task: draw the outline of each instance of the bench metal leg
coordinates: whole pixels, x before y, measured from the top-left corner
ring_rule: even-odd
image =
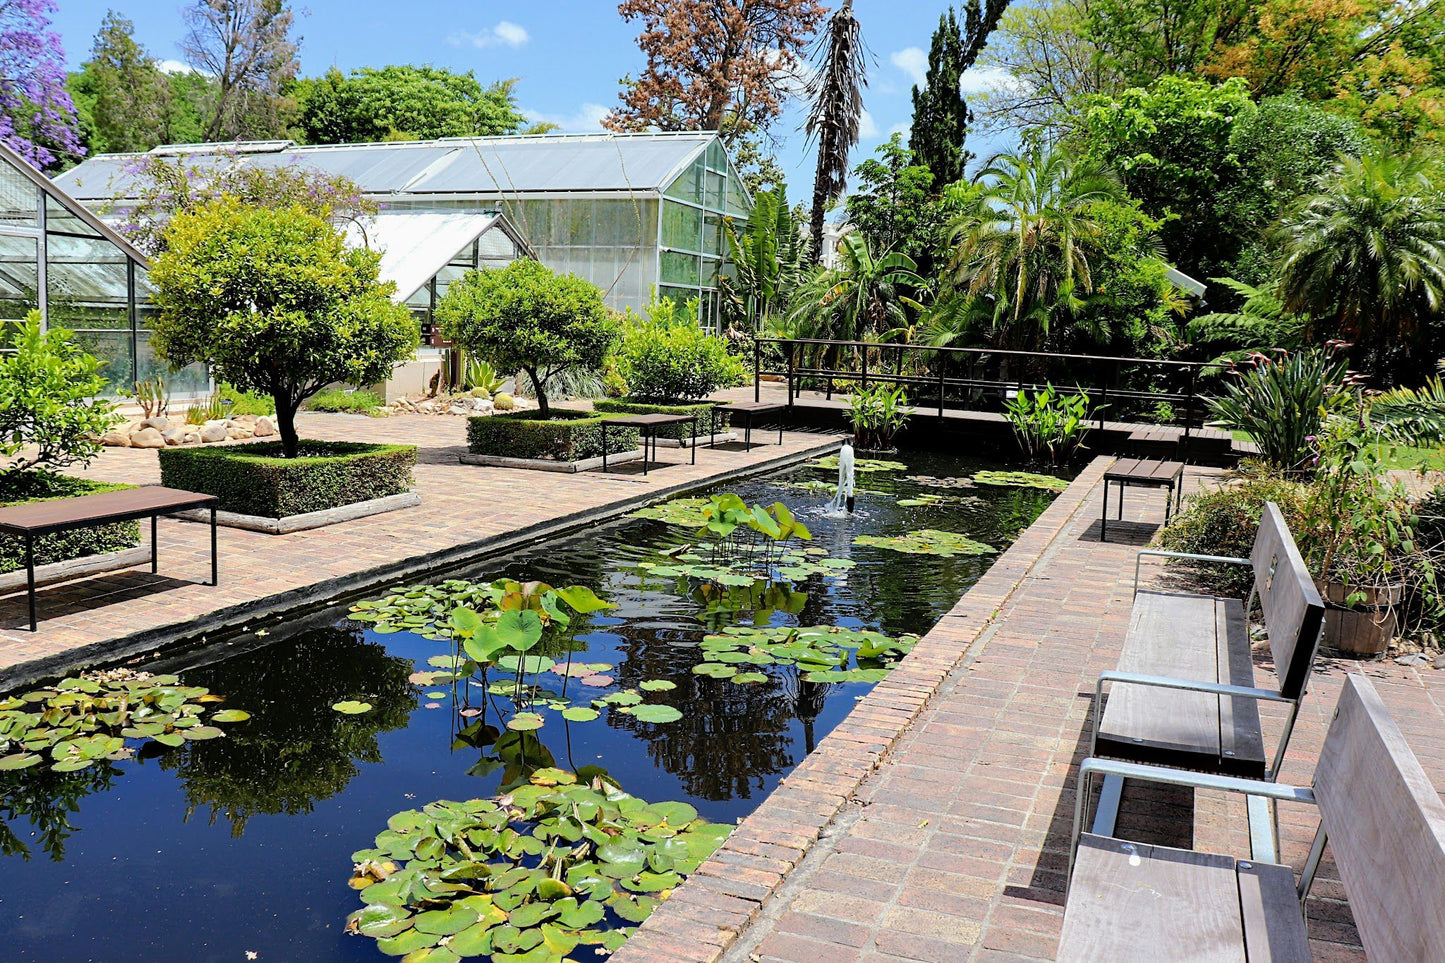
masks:
[[[608,473],[608,423],[604,421],[601,426],[602,444],[603,451],[602,454],[602,473]]]
[[[158,568],[157,515],[151,515],[151,570],[152,574],[158,574]]]
[[[1103,780],[1099,801],[1091,831],[1097,835],[1112,836],[1115,830],[1121,799],[1124,779],[1120,776],[1106,775]]]
[[[695,416],[691,424],[692,424],[691,464],[696,466],[696,456],[698,432],[697,431],[697,421]]]
[[[218,556],[217,533],[217,507],[213,504],[210,509],[211,533],[211,586],[218,586]]]
[[[1276,809],[1271,800],[1264,797],[1251,795],[1246,798],[1252,860],[1258,862],[1279,863],[1276,826]]]
[[[34,553],[34,535],[27,533],[25,537],[25,558],[27,575],[28,603],[28,608],[30,631],[38,632]]]
[[[1327,839],[1327,832],[1322,821],[1316,834],[1310,851],[1302,871],[1300,880],[1298,884],[1297,892],[1302,905],[1309,892],[1320,864]]]
[[[1103,497],[1103,506],[1101,520],[1101,529],[1100,542],[1106,541],[1107,531],[1108,505],[1109,495],[1109,482],[1106,478],[1104,482]]]

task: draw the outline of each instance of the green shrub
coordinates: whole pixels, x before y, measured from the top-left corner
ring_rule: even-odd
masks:
[[[887,450],[892,448],[895,436],[906,424],[913,411],[908,405],[907,395],[902,387],[890,388],[882,383],[858,390],[851,398],[846,416],[854,430],[855,445],[862,450]]]
[[[383,405],[383,401],[379,395],[369,390],[326,389],[308,399],[304,406],[308,410],[331,413],[353,413],[366,414]]]
[[[585,412],[554,408],[547,420],[530,411],[471,417],[468,423],[468,449],[472,454],[539,459],[553,459],[563,462],[579,461],[602,455],[602,417]],[[618,427],[608,428],[608,454],[634,450],[639,446],[638,430]]]
[[[1226,430],[1245,432],[1259,447],[1262,460],[1281,470],[1298,470],[1311,452],[1312,439],[1319,434],[1325,413],[1348,402],[1351,394],[1346,391],[1348,360],[1329,346],[1270,357],[1256,355],[1251,367],[1236,372],[1238,380],[1225,382],[1223,395],[1209,401],[1210,413],[1215,423]]]
[[[209,421],[222,419],[227,417],[227,408],[223,405],[221,395],[218,390],[204,400],[192,404],[186,411],[185,420],[187,424],[198,426],[203,425]]]
[[[1265,504],[1270,501],[1277,504],[1292,532],[1299,536],[1307,485],[1266,474],[1239,478],[1228,482],[1218,489],[1202,492],[1189,498],[1185,509],[1158,535],[1159,546],[1170,551],[1247,558],[1251,552]],[[1216,565],[1181,561],[1172,564],[1187,571],[1211,591],[1242,598],[1249,591],[1253,572],[1244,566]]]
[[[221,417],[235,418],[244,415],[269,416],[275,413],[274,401],[268,396],[241,390],[229,384],[220,383],[217,393],[223,405]],[[231,404],[223,404],[228,400]]]
[[[701,329],[696,320],[695,301],[680,312],[673,300],[653,300],[645,318],[629,313],[617,357],[621,376],[628,385],[633,398],[655,402],[672,402],[704,398],[720,388],[743,384],[746,377],[743,362],[729,352],[726,340]]]
[[[238,446],[199,448],[168,448],[159,451],[162,485],[219,496],[222,511],[275,518],[323,510],[407,492],[411,486],[417,452],[415,446],[311,441],[303,441],[297,458],[284,458],[281,443],[255,443]]]
[[[140,543],[139,522],[129,521],[56,533],[39,537],[35,544],[35,561],[38,566],[78,558],[115,552],[137,547]],[[0,506],[38,502],[131,488],[135,486],[100,482],[41,472],[18,475],[0,489]],[[24,567],[24,540],[10,535],[0,535],[0,573],[15,571]]]
[[[704,403],[669,405],[645,403],[631,398],[606,398],[593,401],[594,411],[610,414],[680,414],[697,416],[697,434],[706,435],[709,428],[709,411],[715,406],[711,403]],[[692,425],[684,424],[659,429],[658,438],[691,439],[693,432]],[[718,431],[725,431],[730,423],[725,415],[718,419]]]
[[[1090,397],[1084,392],[1065,396],[1050,384],[1034,393],[1022,390],[1005,402],[1004,416],[1009,422],[1025,454],[1032,459],[1047,455],[1052,463],[1057,464],[1067,459],[1080,447],[1089,429]]]

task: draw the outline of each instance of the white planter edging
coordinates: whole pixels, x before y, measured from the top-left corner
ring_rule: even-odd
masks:
[[[710,436],[705,432],[700,432],[697,436],[695,441],[691,438],[677,439],[662,437],[656,439],[657,447],[674,447],[686,449],[695,445],[700,448],[708,446],[712,442],[720,443],[731,442],[739,440],[740,436],[735,430],[729,429]]]
[[[35,572],[36,586],[41,586],[66,581],[85,576],[123,569],[150,563],[151,552],[148,547],[140,546],[118,552],[86,556],[37,566]],[[17,570],[0,574],[0,592],[24,587],[28,584],[26,572],[23,567]]]
[[[422,500],[418,493],[406,492],[400,494],[354,503],[325,510],[276,518],[219,511],[215,515],[218,525],[271,534],[282,534],[311,529],[420,505]],[[190,521],[210,524],[210,512],[203,509],[178,513],[177,517]]]
[[[564,462],[546,459],[532,459],[467,453],[459,456],[459,461],[463,464],[487,467],[497,467],[536,470],[560,473],[577,473],[601,469],[603,462],[602,456],[571,462]],[[606,458],[609,467],[642,459],[641,448],[624,452],[610,453]]]

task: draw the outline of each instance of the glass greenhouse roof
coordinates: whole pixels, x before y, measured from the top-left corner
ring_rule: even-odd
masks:
[[[682,133],[545,135],[445,139],[433,141],[326,146],[303,146],[279,142],[158,147],[150,153],[185,158],[185,163],[207,168],[225,163],[276,166],[298,163],[352,179],[369,195],[457,193],[514,195],[560,192],[659,193],[717,138],[707,131]],[[56,184],[77,198],[88,201],[128,197],[136,178],[138,154],[101,154],[57,176]]]
[[[404,302],[434,277],[474,240],[483,237],[495,228],[516,242],[518,236],[501,214],[454,211],[444,212],[385,212],[367,220],[364,224],[351,223],[346,231],[348,242],[357,247],[366,246],[382,252],[380,277],[397,283],[394,299]],[[510,255],[511,247],[509,242],[502,253]]]

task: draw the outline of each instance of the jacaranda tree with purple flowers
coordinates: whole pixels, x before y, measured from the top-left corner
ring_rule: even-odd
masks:
[[[84,154],[75,107],[65,87],[65,70],[59,35],[50,28],[50,15],[57,9],[54,0],[0,0],[0,140],[41,169],[53,168],[66,156],[78,157]]]

